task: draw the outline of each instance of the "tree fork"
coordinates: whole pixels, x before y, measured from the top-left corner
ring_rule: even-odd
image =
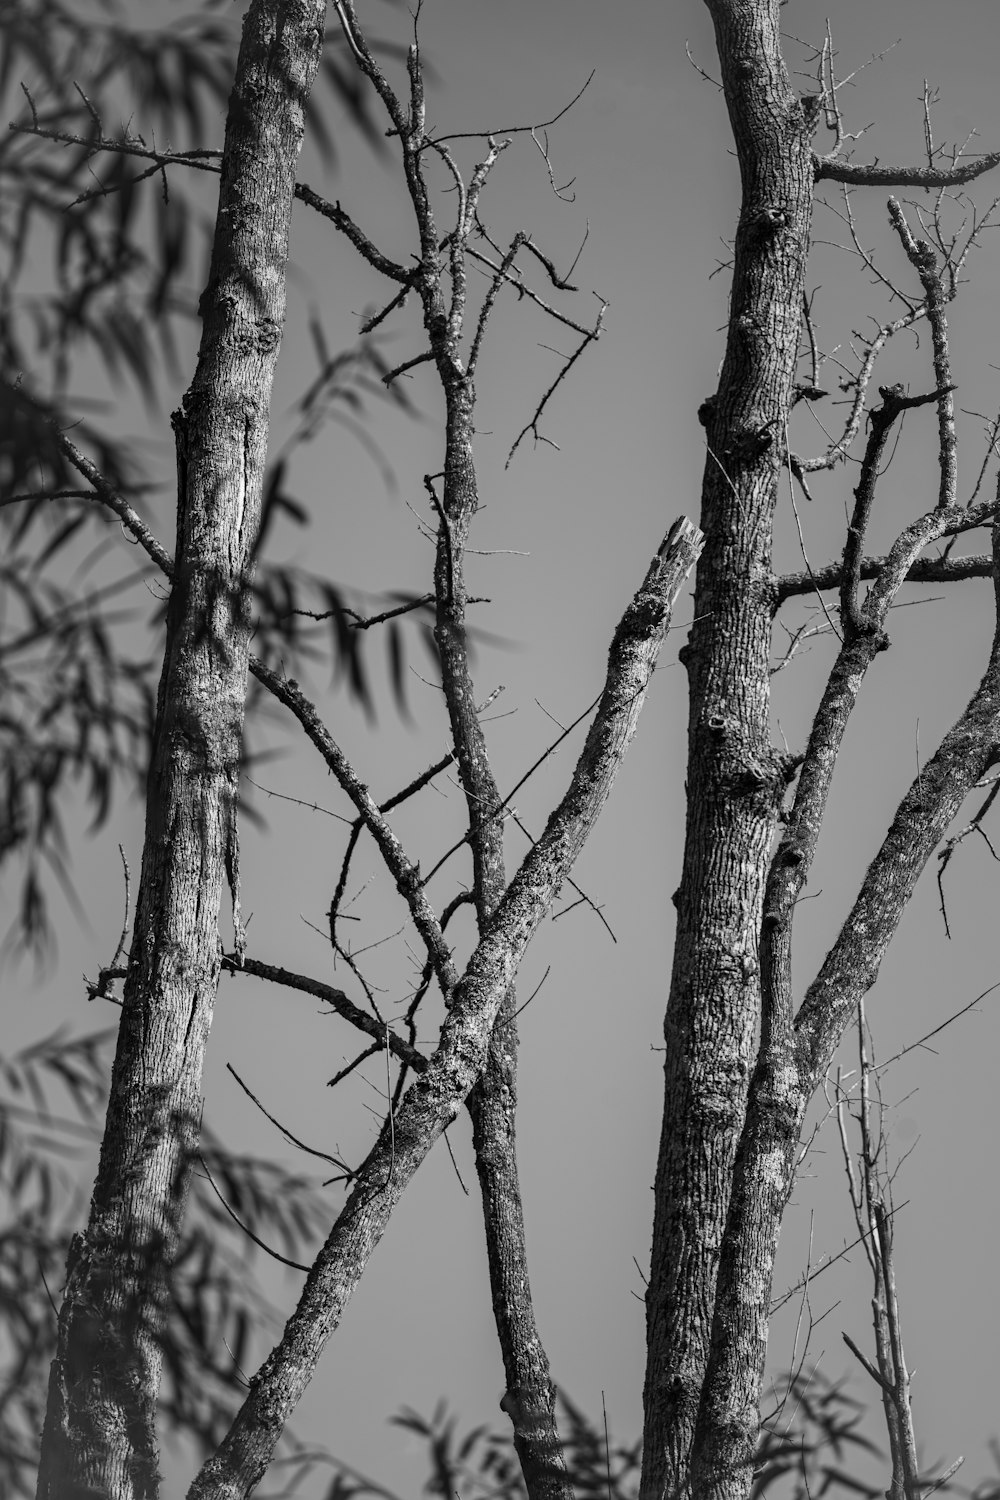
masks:
[[[709,1352],[716,1278],[760,1010],[759,935],[768,854],[787,775],[786,762],[771,749],[768,726],[772,520],[797,354],[815,174],[810,143],[816,112],[807,115],[789,83],[779,48],[779,0],[706,0],[715,26],[725,94],[739,159],[742,189],[726,350],[717,394],[700,411],[708,439],[700,524],[707,541],[697,571],[693,630],[683,655],[689,676],[688,813],[672,975],[665,1022],[665,1102],[656,1177],[652,1258],[647,1296],[647,1366],[646,1370],[643,1500],[686,1493],[693,1436]]]

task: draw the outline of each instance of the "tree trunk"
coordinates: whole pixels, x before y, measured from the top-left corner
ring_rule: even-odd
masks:
[[[201,304],[203,330],[196,374],[174,418],[178,466],[177,543],[149,782],[141,881],[104,1139],[88,1224],[71,1245],[43,1438],[38,1496],[54,1500],[90,1490],[116,1500],[150,1500],[158,1491],[155,1413],[161,1362],[158,1340],[199,1132],[202,1070],[220,967],[219,917],[224,882],[231,886],[239,948],[237,802],[248,651],[249,596],[268,433],[268,411],[285,310],[285,271],[296,165],[303,133],[303,104],[319,63],[325,7],[319,0],[254,0],[246,17],[228,115],[211,270]]]
[[[909,789],[868,872],[851,911],[792,1023],[788,1004],[790,971],[777,955],[786,947],[795,903],[770,905],[780,886],[786,850],[798,847],[794,809],[772,868],[762,943],[764,979],[764,1032],[735,1169],[734,1187],[720,1264],[713,1336],[694,1448],[692,1487],[697,1496],[720,1500],[745,1500],[751,1489],[753,1458],[760,1426],[759,1410],[774,1262],[782,1216],[793,1185],[806,1109],[853,1011],[875,981],[882,960],[923,869],[967,797],[996,759],[1000,745],[1000,635],[997,631],[984,677],[961,715]],[[1000,559],[995,527],[995,555]]]
[[[695,622],[685,654],[690,686],[688,821],[671,988],[666,1019],[666,1098],[657,1179],[648,1309],[644,1500],[693,1494],[699,1500],[745,1500],[752,1484],[774,1259],[784,1210],[794,1181],[806,1108],[859,1001],[870,988],[924,866],[971,790],[1000,754],[1000,630],[978,691],[902,800],[842,930],[795,1014],[791,972],[791,923],[816,847],[842,738],[868,667],[887,646],[886,613],[926,545],[993,518],[995,589],[1000,549],[993,504],[964,509],[956,504],[954,434],[941,274],[932,247],[912,239],[897,205],[889,213],[926,294],[913,314],[928,317],[933,337],[935,390],[908,398],[900,387],[881,388],[882,406],[869,411],[869,435],[841,566],[817,588],[840,584],[841,648],[820,701],[805,756],[794,762],[775,755],[768,740],[768,653],[772,612],[781,598],[769,566],[776,483],[786,458],[814,181],[819,175],[862,183],[916,182],[940,188],[970,176],[970,169],[869,168],[813,156],[809,142],[824,101],[794,97],[779,51],[780,0],[705,0],[714,20],[725,94],[741,167],[742,192],[726,350],[718,393],[699,410],[708,441],[701,524],[707,539],[696,582]],[[936,506],[903,529],[886,557],[865,564],[861,551],[888,436],[905,407],[938,404],[940,481]],[[768,858],[782,792],[799,765],[798,783],[773,860]],[[751,1086],[746,1088],[758,1019],[761,1036]],[[857,598],[860,577],[875,578],[862,606]],[[976,175],[997,162],[985,157],[975,164]]]
[[[535,1318],[528,1266],[516,1144],[517,1052],[516,993],[513,984],[505,995],[492,1034],[485,1068],[466,1102],[472,1121],[477,1173],[480,1186],[494,1315],[507,1387],[501,1404],[509,1418],[529,1500],[573,1500],[555,1419],[555,1389]],[[464,552],[471,522],[479,507],[478,483],[472,447],[475,391],[470,373],[463,371],[438,331],[445,322],[446,306],[437,284],[424,294],[426,327],[441,371],[447,407],[444,490],[435,569],[436,631],[443,686],[469,819],[469,839],[473,860],[473,894],[480,940],[485,936],[507,886],[503,841],[505,817],[476,706],[467,639]]]
[[[692,1442],[709,1352],[718,1265],[760,1011],[759,932],[768,855],[787,778],[786,762],[770,747],[768,674],[772,616],[771,529],[798,346],[812,203],[811,122],[788,81],[779,46],[780,0],[706,0],[714,21],[724,89],[740,164],[742,189],[726,349],[718,391],[698,412],[708,436],[700,523],[707,540],[697,573],[692,633],[682,656],[689,674],[688,812],[672,977],[665,1022],[665,1102],[656,1178],[652,1258],[648,1289],[643,1494],[646,1500],[686,1493]]]

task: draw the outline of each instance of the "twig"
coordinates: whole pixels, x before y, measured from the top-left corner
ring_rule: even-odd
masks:
[[[603,298],[598,298],[601,306],[593,329],[586,333],[575,351],[568,357],[555,378],[540,400],[531,419],[516,437],[508,453],[504,468],[508,468],[515,453],[521,442],[528,433],[532,433],[536,442],[542,441],[553,447],[558,448],[557,444],[540,433],[538,429],[538,424],[543,411],[558,387],[588,346],[599,338],[603,327],[604,315],[609,304]]]
[[[226,1062],[226,1067],[240,1087],[265,1117],[275,1126],[288,1142],[309,1155],[317,1157],[349,1174],[350,1170],[344,1162],[326,1152],[306,1144],[272,1115],[240,1076],[230,1062]]]
[[[385,1023],[356,1006],[344,992],[313,978],[247,957],[241,969],[234,955],[225,955],[222,961],[223,969],[234,974],[243,973],[312,995],[330,1006],[343,1018],[373,1038],[380,1048],[384,1045]],[[421,1072],[427,1067],[427,1058],[395,1034],[390,1034],[390,1046],[395,1055],[416,1072]]]
[[[252,657],[249,669],[296,718],[358,811],[375,840],[400,893],[406,902],[433,964],[446,997],[450,995],[458,976],[438,921],[424,893],[418,867],[411,863],[398,839],[375,804],[367,787],[360,779],[322,722],[315,708],[293,679],[285,679],[258,659]]]
[[[535,131],[549,128],[564,116],[576,104],[586,91],[595,75],[596,69],[591,71],[584,83],[570,101],[552,117],[532,125],[515,125],[489,129],[463,132],[454,132],[434,138],[434,144],[460,139],[488,138],[490,136],[512,135],[522,133],[531,133]]]
[[[226,1200],[216,1183],[203,1154],[199,1151],[197,1155],[205,1174],[223,1209],[249,1239],[274,1260],[291,1268],[308,1274],[311,1268],[307,1265],[300,1263],[285,1256],[276,1251],[250,1229],[243,1219],[239,1217]]]

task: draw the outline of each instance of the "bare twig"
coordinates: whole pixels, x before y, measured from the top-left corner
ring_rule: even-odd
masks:
[[[240,1076],[231,1063],[227,1062],[226,1067],[239,1086],[262,1114],[270,1121],[289,1143],[305,1153],[320,1159],[350,1175],[350,1169],[338,1158],[305,1143],[268,1111],[261,1101]]]
[[[541,441],[553,447],[559,446],[540,433],[538,425],[543,411],[556,390],[588,346],[599,338],[603,327],[603,319],[609,303],[598,297],[601,305],[594,327],[586,333],[575,351],[566,359],[557,375],[539,401],[532,418],[522,429],[513,442],[507,456],[505,467],[509,467],[511,461],[522,440],[531,432],[536,442]]]
[[[597,71],[593,69],[581,87],[569,102],[550,118],[533,124],[518,124],[484,130],[461,132],[451,132],[446,135],[437,136],[433,139],[438,143],[460,139],[480,139],[492,136],[501,136],[530,133],[549,128],[562,118],[576,104],[586,91]]]

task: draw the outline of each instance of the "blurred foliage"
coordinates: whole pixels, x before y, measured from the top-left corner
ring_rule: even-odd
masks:
[[[18,860],[18,900],[9,939],[42,955],[50,943],[47,882],[54,877],[75,904],[65,824],[71,806],[83,799],[95,827],[107,817],[116,788],[142,787],[148,765],[166,587],[63,455],[55,435],[63,429],[171,546],[150,461],[151,445],[122,436],[122,414],[92,392],[137,393],[164,435],[163,378],[179,379],[179,333],[195,322],[214,216],[204,174],[179,167],[138,180],[149,162],[94,149],[93,141],[142,139],[174,151],[219,146],[237,39],[233,7],[209,0],[187,16],[114,0],[67,6],[55,0],[0,0],[0,97],[7,119],[78,138],[63,142],[6,130],[0,131],[0,863]],[[84,1216],[103,1120],[113,1032],[80,1038],[56,1034],[0,1060],[0,1495],[32,1494],[57,1304],[70,1237]],[[272,661],[325,663],[369,711],[373,699],[359,624],[367,602],[322,579],[272,563],[264,550],[279,519],[305,526],[308,508],[294,495],[289,475],[292,451],[336,421],[381,458],[369,430],[371,399],[404,401],[381,384],[387,368],[375,338],[331,355],[317,313],[311,321],[316,368],[294,410],[295,433],[268,471],[255,592],[255,650]],[[252,1278],[253,1243],[236,1224],[205,1173],[195,1169],[184,1245],[172,1284],[172,1312],[163,1340],[165,1433],[213,1447],[240,1399],[253,1330],[269,1334],[276,1318]],[[251,1232],[292,1260],[309,1260],[331,1215],[311,1184],[270,1162],[230,1152],[206,1130],[203,1160],[226,1203]],[[336,35],[331,33],[308,127],[328,166],[337,156],[330,106],[380,150],[385,146]],[[398,682],[401,650],[394,622],[388,648],[389,675]]]
[[[0,1056],[0,1495],[33,1496],[50,1361],[55,1347],[56,1307],[70,1238],[86,1208],[79,1185],[91,1182],[103,1119],[114,1031],[76,1038],[58,1032],[10,1056]],[[288,1258],[308,1262],[329,1226],[331,1210],[326,1198],[306,1180],[269,1161],[226,1151],[210,1130],[204,1130],[201,1154],[216,1186],[196,1165],[182,1249],[172,1278],[170,1315],[162,1339],[164,1374],[161,1403],[165,1437],[184,1436],[203,1454],[214,1448],[243,1398],[247,1367],[263,1352],[260,1343],[250,1352],[253,1332],[269,1343],[281,1324],[258,1287],[252,1269],[258,1250],[231,1217],[234,1213],[251,1232]]]
[[[786,1500],[815,1500],[824,1495],[876,1497],[883,1488],[863,1481],[851,1472],[851,1459],[865,1453],[878,1456],[879,1450],[858,1430],[866,1410],[845,1392],[842,1383],[830,1383],[816,1369],[787,1377],[772,1394],[777,1403],[775,1413],[762,1430],[755,1466],[752,1500],[767,1494]],[[509,1427],[499,1431],[480,1424],[463,1432],[455,1415],[442,1400],[429,1418],[407,1407],[391,1421],[420,1440],[425,1450],[421,1494],[448,1500],[526,1500],[526,1494]],[[610,1437],[605,1416],[598,1426],[560,1390],[558,1418],[567,1468],[578,1500],[638,1500],[642,1443],[623,1444]],[[269,1477],[285,1480],[281,1487],[266,1490],[266,1500],[289,1500],[331,1463],[336,1471],[324,1490],[309,1489],[329,1500],[404,1500],[396,1492],[325,1453],[303,1448],[274,1464]]]
[[[137,392],[168,442],[158,402],[165,372],[178,378],[178,329],[195,321],[214,219],[204,173],[177,166],[150,173],[148,161],[94,148],[94,141],[144,141],[174,152],[219,147],[238,37],[232,8],[210,0],[186,16],[113,0],[68,7],[55,0],[0,0],[0,98],[8,119],[75,138],[61,143],[30,133],[0,131],[0,863],[19,858],[18,898],[6,942],[42,958],[54,940],[46,900],[52,877],[75,905],[64,824],[68,805],[83,796],[95,827],[107,817],[116,787],[142,788],[149,756],[166,587],[61,453],[55,431],[70,429],[75,442],[172,548],[172,497],[161,497],[148,464],[149,444],[123,438],[113,405],[93,400],[91,390]],[[255,593],[255,652],[294,671],[322,663],[370,715],[374,702],[360,619],[372,607],[331,580],[281,566],[266,555],[278,519],[306,526],[309,509],[292,493],[289,472],[293,450],[336,422],[386,468],[370,426],[373,400],[408,407],[404,394],[381,383],[388,368],[376,337],[363,338],[350,350],[330,353],[318,312],[310,322],[316,365],[294,410],[294,431],[267,476]],[[331,113],[381,151],[386,147],[337,28],[330,27],[320,80],[310,99],[308,129],[327,166],[337,164]],[[396,701],[405,712],[403,631],[395,618],[384,635],[388,676]],[[262,696],[251,689],[249,728]]]

